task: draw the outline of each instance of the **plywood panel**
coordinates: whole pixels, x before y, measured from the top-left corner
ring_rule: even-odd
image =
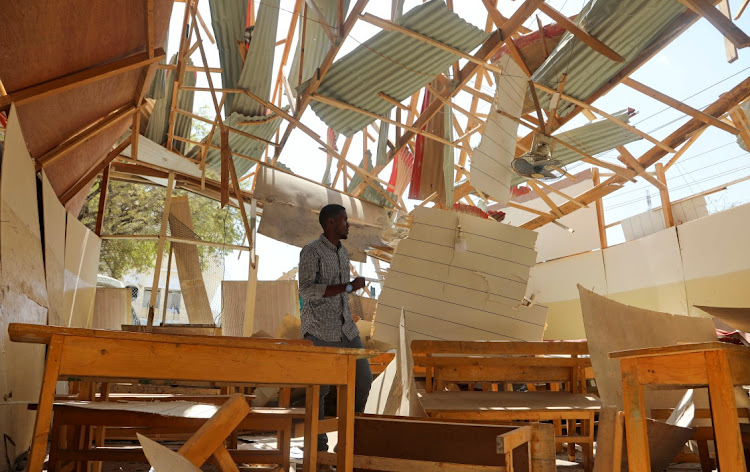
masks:
[[[100,287],[96,289],[94,306],[92,328],[99,329],[120,330],[123,324],[129,324],[131,320],[131,289],[127,288],[106,288]]]
[[[67,322],[66,326],[73,327],[90,328],[92,323],[96,284],[101,244],[101,240],[74,216],[68,213],[65,238],[65,271],[63,300],[64,304],[63,320]]]
[[[616,405],[622,410],[622,382],[619,359],[608,359],[608,352],[633,349],[666,346],[678,343],[716,341],[716,334],[711,319],[669,314],[632,307],[608,299],[579,286],[581,303],[589,350],[599,393],[604,404]],[[665,396],[654,392],[647,392],[647,408],[663,407],[670,408],[677,404],[670,401],[663,403]],[[679,398],[679,394],[675,394],[667,398]]]
[[[43,170],[42,174],[43,220],[45,229],[44,236],[45,271],[49,303],[48,324],[58,326],[67,326],[68,319],[64,315],[65,240],[67,212],[58,199]]]
[[[289,281],[257,281],[255,315],[253,326],[253,333],[261,330],[272,335],[277,332],[282,325],[282,320],[287,314],[299,319],[299,303],[297,291],[297,282],[293,280]],[[224,335],[231,336],[243,336],[243,330],[245,314],[247,281],[222,281],[222,326]]]
[[[687,299],[684,284],[682,263],[677,235],[677,230],[673,227],[628,243],[608,248],[603,251],[607,285],[607,294],[613,299],[618,299],[641,308],[680,314],[688,314]],[[646,290],[647,296],[638,296],[641,290]],[[623,298],[618,298],[618,294],[622,294]]]
[[[541,305],[531,308],[520,306],[524,295],[530,267],[536,258],[533,249],[536,233],[466,214],[434,209],[416,208],[409,238],[400,242],[378,302],[378,311],[375,321],[375,338],[395,345],[401,309],[405,309],[407,316],[407,327],[416,339],[504,339],[525,340],[540,339],[544,326],[546,311]],[[466,241],[466,251],[456,251],[454,247],[460,228],[460,237]]]
[[[37,401],[41,382],[45,347],[11,342],[7,334],[8,324],[13,322],[45,324],[47,319],[47,297],[37,201],[37,187],[34,166],[26,146],[15,107],[11,107],[5,135],[4,151],[0,171],[0,269],[0,324],[0,393],[5,401],[0,410],[0,431],[10,439],[0,442],[0,455],[14,460],[29,447],[33,425],[34,413],[27,411],[25,402]]]
[[[491,111],[488,117],[480,145],[473,151],[470,180],[474,188],[478,189],[502,203],[506,203],[510,196],[510,184],[513,173],[510,166],[515,153],[517,136],[518,124],[514,121]],[[505,55],[500,60],[500,67],[504,70],[497,80],[497,86],[493,106],[513,116],[520,117],[527,88],[527,80],[524,73],[510,55]]]
[[[193,244],[181,243],[174,243],[173,249],[174,258],[176,262],[180,285],[188,317],[191,324],[214,324],[212,313],[202,273],[197,246]],[[172,197],[169,218],[170,232],[172,236],[194,239],[193,226],[188,197],[186,195]]]

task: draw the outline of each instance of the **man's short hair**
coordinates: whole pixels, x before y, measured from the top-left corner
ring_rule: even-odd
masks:
[[[345,211],[347,209],[341,205],[335,204],[329,204],[322,208],[319,215],[319,221],[322,228],[325,229],[325,225],[329,218],[332,218],[338,215],[341,211]]]

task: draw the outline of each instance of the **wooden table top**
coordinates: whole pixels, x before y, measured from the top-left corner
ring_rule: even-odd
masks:
[[[691,343],[678,344],[669,346],[617,351],[609,353],[609,358],[615,359],[618,358],[628,358],[679,354],[706,351],[718,351],[737,352],[743,354],[750,354],[750,347],[716,341],[715,342]]]
[[[9,336],[11,341],[28,343],[49,344],[54,335],[75,336],[94,338],[179,344],[190,344],[283,351],[326,353],[342,355],[355,355],[359,357],[373,357],[381,353],[376,350],[327,347],[313,346],[310,341],[272,338],[256,338],[240,337],[161,334],[80,328],[75,328],[19,323],[10,323],[8,329]]]

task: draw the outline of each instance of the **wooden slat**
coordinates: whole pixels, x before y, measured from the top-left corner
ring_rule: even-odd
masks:
[[[653,89],[629,77],[623,79],[622,83],[634,89],[682,112],[688,115],[698,119],[709,125],[717,127],[732,134],[737,135],[741,132],[739,130],[714,117],[694,108]]]
[[[620,153],[619,160],[636,171],[638,175],[642,177],[659,189],[666,190],[666,185],[661,182],[648,173],[628,150],[623,146],[618,146],[617,149]]]
[[[664,188],[660,188],[660,194],[664,216],[665,224],[667,228],[674,226],[674,219],[668,191],[665,173],[661,163],[656,163],[656,171],[659,181],[664,184]]]
[[[705,0],[678,0],[683,4],[689,8],[702,16],[738,48],[742,48],[750,46],[750,37],[746,34],[728,18],[715,8],[712,2]]]
[[[620,63],[624,62],[624,58],[605,44],[582,29],[566,16],[558,11],[548,4],[543,3],[539,5],[539,9],[553,20],[563,27],[577,38],[597,52],[614,61]]]
[[[603,203],[601,198],[597,198],[595,202],[596,211],[600,242],[600,248],[604,249],[608,247],[608,244],[604,216]],[[598,169],[592,169],[592,173],[593,183],[595,187],[600,184],[599,171]]]
[[[724,40],[725,44],[725,50],[728,63],[732,63],[738,59],[738,52],[736,47],[732,43],[729,39],[725,38]],[[729,0],[721,0],[719,4],[719,9],[722,14],[726,17],[731,20],[731,12],[730,7]]]
[[[528,180],[527,183],[542,200],[548,205],[554,215],[555,214],[559,219],[563,216],[556,204],[555,204],[547,194],[543,192],[537,184],[532,180]]]
[[[160,276],[164,248],[173,190],[175,173],[170,171],[168,179],[166,193],[159,238],[157,245],[157,253],[151,295],[149,303],[149,307],[147,323],[148,328],[153,327],[154,313],[158,292],[158,284]]]

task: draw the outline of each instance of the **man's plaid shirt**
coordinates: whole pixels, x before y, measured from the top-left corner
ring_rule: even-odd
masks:
[[[349,309],[349,294],[344,293],[330,297],[323,297],[327,286],[340,284],[349,282],[350,261],[347,249],[340,242],[337,249],[322,233],[319,238],[306,245],[301,251],[298,271],[299,279],[299,293],[304,302],[301,314],[301,323],[302,335],[309,334],[322,340],[332,342],[342,340],[342,333],[349,341],[359,334]]]

